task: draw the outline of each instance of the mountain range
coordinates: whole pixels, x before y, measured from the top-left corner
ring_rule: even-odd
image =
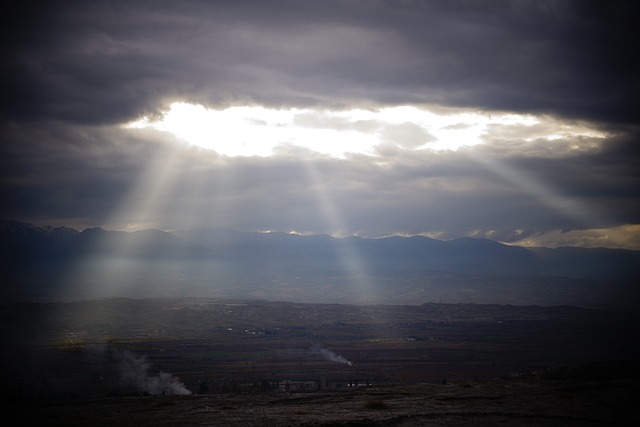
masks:
[[[639,277],[640,251],[599,248],[529,248],[505,245],[486,239],[463,238],[444,241],[421,236],[368,239],[356,237],[336,238],[325,235],[306,236],[274,232],[266,233],[210,229],[169,232],[154,230],[127,232],[90,228],[80,231],[66,227],[40,227],[20,221],[0,221],[3,296],[16,299],[59,299],[115,296],[150,297],[176,296],[250,298],[312,302],[417,304],[426,302],[475,303],[600,306],[628,305],[636,294],[635,285]]]

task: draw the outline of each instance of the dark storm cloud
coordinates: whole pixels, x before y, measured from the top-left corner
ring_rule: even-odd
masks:
[[[23,2],[6,6],[3,13],[0,115],[0,192],[3,201],[0,216],[55,225],[125,227],[130,223],[172,229],[193,225],[369,235],[435,233],[443,237],[478,235],[508,241],[554,230],[571,230],[639,223],[638,106],[638,65],[631,59],[638,49],[636,1],[293,1]],[[361,108],[410,104],[530,113],[597,123],[597,128],[611,132],[604,143],[600,137],[568,137],[551,143],[538,140],[546,124],[494,128],[482,145],[453,152],[414,151],[416,147],[434,140],[434,135],[410,122],[387,125],[376,151],[383,159],[354,154],[340,160],[292,146],[277,147],[277,157],[230,158],[190,147],[161,132],[126,130],[118,126],[146,115],[158,115],[174,100],[217,106],[258,104],[282,107]],[[298,126],[365,133],[383,129],[375,120],[354,121],[305,113],[296,117]],[[470,127],[468,122],[448,126],[451,131]]]
[[[84,225],[97,225],[109,215],[114,205],[120,201],[132,183],[137,179],[149,160],[158,155],[162,146],[161,142],[147,145],[128,136],[126,140],[112,130],[90,127],[74,127],[53,123],[27,129],[7,125],[0,134],[4,143],[0,148],[0,154],[4,160],[0,174],[0,188],[3,195],[2,217],[24,218],[35,221],[44,220],[82,220]]]
[[[119,122],[157,110],[172,99],[189,99],[210,104],[254,101],[282,105],[351,105],[355,103],[428,103],[527,112],[550,112],[570,117],[629,122],[638,121],[638,67],[631,57],[637,49],[637,2],[544,1],[540,2],[506,1],[473,2],[469,1],[335,1],[317,2],[295,1],[261,2],[68,2],[21,3],[4,13],[4,50],[2,115],[6,117],[42,117],[89,123]]]

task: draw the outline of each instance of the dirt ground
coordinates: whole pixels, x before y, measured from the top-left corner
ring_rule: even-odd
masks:
[[[598,381],[517,380],[513,379],[478,383],[391,385],[376,387],[360,387],[354,390],[301,392],[294,393],[278,392],[250,395],[230,394],[179,396],[124,397],[104,399],[40,402],[22,402],[13,406],[21,425],[64,426],[218,426],[439,426],[443,425],[474,426],[514,425],[521,426],[576,426],[629,425],[640,420],[637,410],[639,386],[632,380]]]

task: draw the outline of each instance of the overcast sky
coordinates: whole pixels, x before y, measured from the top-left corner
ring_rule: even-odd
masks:
[[[0,217],[45,225],[133,230],[147,228],[170,230],[211,227],[373,237],[421,234],[444,239],[473,236],[520,244],[554,246],[565,245],[640,248],[640,71],[637,62],[640,7],[638,1],[292,1],[180,1],[100,1],[20,2],[3,8],[0,116]]]

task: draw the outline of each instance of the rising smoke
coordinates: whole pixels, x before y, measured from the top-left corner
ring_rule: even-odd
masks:
[[[326,360],[328,360],[339,363],[345,364],[352,367],[352,362],[342,356],[335,353],[329,349],[325,347],[320,344],[315,344],[311,349],[312,354],[318,354]]]
[[[118,356],[118,367],[121,381],[125,384],[135,386],[141,392],[156,395],[166,394],[167,395],[183,395],[192,394],[179,379],[171,374],[160,371],[157,375],[149,374],[151,365],[147,360],[145,356],[138,356],[128,351],[122,351]]]

